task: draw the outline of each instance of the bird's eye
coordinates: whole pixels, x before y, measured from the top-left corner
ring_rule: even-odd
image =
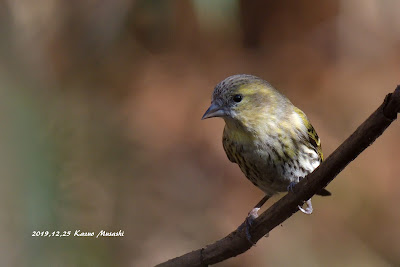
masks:
[[[241,96],[243,95],[237,94],[233,96],[233,100],[238,103],[239,102],[241,102],[243,97]]]

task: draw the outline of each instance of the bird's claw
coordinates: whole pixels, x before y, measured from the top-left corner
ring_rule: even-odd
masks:
[[[293,189],[294,187],[297,183],[298,182],[290,182],[290,183],[287,187],[287,191],[290,192],[294,193]]]
[[[311,204],[311,199],[310,199],[305,202],[307,207],[305,209],[300,206],[300,205],[298,206],[299,210],[308,215],[312,214],[313,210],[312,203]]]
[[[255,245],[255,244],[252,240],[250,232],[250,227],[253,225],[254,221],[258,216],[258,211],[261,209],[259,208],[253,208],[249,213],[247,217],[246,216],[245,225],[245,232],[247,240],[253,245]]]
[[[299,205],[298,207],[300,211],[302,211],[304,213],[309,215],[312,214],[313,210],[312,203],[311,204],[311,199],[310,199],[305,202],[307,207],[305,208]],[[293,191],[294,186],[299,182],[290,182],[290,183],[287,187],[287,191],[290,192],[294,193],[294,189]],[[303,178],[301,177],[300,176],[299,181]]]
[[[294,189],[293,191],[294,186],[298,184],[298,182],[299,182],[305,177],[299,177],[299,180],[297,182],[293,181],[289,183],[289,185],[287,187],[287,191],[290,192],[294,193]]]
[[[253,225],[254,221],[258,216],[258,211],[261,209],[259,208],[255,208],[251,210],[245,220],[244,223],[239,226],[238,230],[242,230],[244,226],[245,230],[245,234],[248,241],[253,245],[255,245],[255,244],[252,240],[250,232],[250,227]]]
[[[259,212],[260,208],[253,208],[249,213],[247,217],[247,218],[251,218],[252,224],[253,222],[258,216],[258,210]],[[250,225],[251,227],[251,224]]]

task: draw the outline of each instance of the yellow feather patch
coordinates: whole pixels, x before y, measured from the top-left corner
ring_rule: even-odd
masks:
[[[323,160],[323,156],[321,143],[319,138],[315,130],[304,113],[304,112],[299,109],[296,106],[295,108],[295,112],[299,115],[303,122],[303,123],[307,129],[309,143],[313,146],[321,159],[322,160]]]

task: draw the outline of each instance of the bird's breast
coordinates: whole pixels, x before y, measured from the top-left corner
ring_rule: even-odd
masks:
[[[233,140],[224,135],[223,142],[224,149],[230,161],[238,164],[241,170],[252,183],[268,194],[272,195],[281,190],[281,189],[286,183],[283,179],[279,170],[279,164],[277,164],[277,160],[278,154],[276,153],[267,146],[263,145],[256,141],[250,142],[238,142],[237,140]]]
[[[295,145],[293,140],[283,135],[265,135],[264,138],[235,138],[238,134],[232,135],[228,132],[224,131],[223,140],[224,149],[228,157],[232,162],[237,163],[244,174],[252,183],[268,194],[272,195],[280,191],[285,191],[290,182],[298,182],[299,178],[303,177],[309,173],[319,165],[319,159],[317,153],[302,145]]]

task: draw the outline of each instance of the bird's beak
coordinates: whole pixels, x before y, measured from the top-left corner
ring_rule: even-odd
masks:
[[[223,107],[222,108],[220,104],[213,102],[212,103],[205,113],[202,118],[202,120],[209,118],[216,117],[222,117],[227,115],[227,113]]]

